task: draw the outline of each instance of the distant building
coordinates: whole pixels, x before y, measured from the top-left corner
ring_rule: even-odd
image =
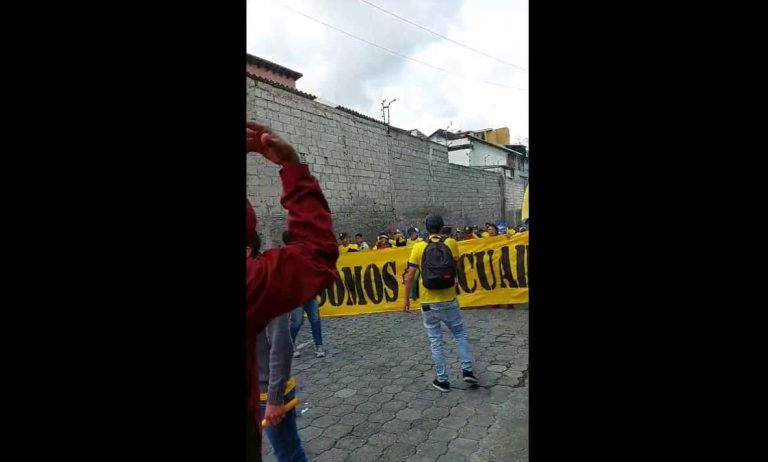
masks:
[[[246,53],[246,71],[248,74],[281,84],[294,89],[296,88],[296,81],[303,76],[303,74],[272,62]]]
[[[495,129],[491,129],[473,130],[469,132],[474,136],[484,141],[495,144],[502,145],[506,145],[510,144],[510,138],[509,129],[506,127]]]
[[[512,178],[521,177],[527,181],[528,175],[528,152],[526,147],[521,145],[500,145],[482,139],[477,136],[478,131],[470,131],[454,133],[443,130],[438,130],[429,136],[429,140],[445,145],[448,150],[449,163],[485,169],[493,171],[503,172],[505,177]]]

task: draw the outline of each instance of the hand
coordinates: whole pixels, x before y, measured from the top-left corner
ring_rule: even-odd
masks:
[[[246,153],[251,152],[257,152],[263,155],[269,160],[279,165],[283,165],[287,163],[298,163],[299,159],[298,155],[293,147],[278,136],[268,127],[252,122],[247,122],[246,133]]]
[[[285,411],[283,405],[273,405],[267,404],[264,418],[270,426],[275,426],[279,424],[283,420],[285,416]]]
[[[404,302],[404,310],[405,312],[409,312],[410,310],[410,300],[409,296],[407,296]]]

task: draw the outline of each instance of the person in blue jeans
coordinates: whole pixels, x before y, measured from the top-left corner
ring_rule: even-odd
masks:
[[[291,375],[292,354],[293,350],[290,334],[289,314],[275,317],[257,337],[257,363],[259,371],[259,382],[261,415],[268,425],[262,428],[272,446],[277,462],[308,462],[298,431],[296,420],[296,409],[285,412],[284,405],[292,400],[296,393],[296,380]]]
[[[284,418],[277,426],[268,426],[264,428],[264,432],[273,448],[274,454],[278,462],[309,462],[302,445],[296,422],[296,408],[295,408],[284,414]],[[284,397],[286,403],[295,398],[295,390],[293,390]],[[261,405],[262,413],[264,413],[266,408],[266,403],[262,401]]]
[[[311,327],[312,335],[314,340],[316,357],[320,358],[325,356],[322,339],[321,323],[319,312],[319,308],[317,300],[313,297],[302,305],[293,310],[290,314],[290,333],[294,352],[292,357],[296,358],[300,357],[300,352],[296,347],[295,340],[304,320],[304,314],[306,311]],[[282,236],[284,244],[288,244],[292,238],[286,230]]]
[[[423,319],[423,325],[426,331],[435,365],[436,378],[431,385],[442,392],[448,392],[450,388],[443,348],[441,323],[444,323],[453,335],[458,347],[458,354],[462,371],[462,380],[467,383],[476,384],[478,380],[473,373],[473,358],[455,290],[455,280],[450,281],[449,286],[442,288],[424,288],[424,270],[421,266],[426,259],[425,254],[429,248],[431,252],[440,247],[447,251],[447,266],[455,265],[459,257],[458,243],[453,239],[440,236],[440,232],[444,225],[442,217],[438,215],[429,215],[426,220],[426,228],[430,237],[425,241],[414,244],[408,262],[408,269],[405,276],[406,295],[410,293],[414,284],[416,272],[420,272],[421,287],[419,292]],[[410,297],[405,296],[403,311],[410,312]],[[430,269],[429,261],[425,267]]]
[[[443,350],[441,323],[444,323],[453,335],[457,345],[458,355],[462,372],[463,381],[472,384],[479,383],[472,372],[473,364],[473,358],[459,306],[458,301],[455,299],[449,302],[441,303],[434,303],[426,306],[422,305],[423,322],[430,344],[436,371],[436,382],[432,384],[441,391],[446,391],[450,387]]]
[[[325,353],[323,347],[321,323],[319,312],[319,307],[316,298],[312,298],[301,306],[296,308],[290,315],[291,319],[291,324],[290,328],[292,341],[296,346],[296,337],[302,326],[304,321],[304,313],[306,313],[310,323],[313,338],[315,346],[315,353],[317,358],[325,357]],[[300,351],[294,347],[294,358],[300,357]]]

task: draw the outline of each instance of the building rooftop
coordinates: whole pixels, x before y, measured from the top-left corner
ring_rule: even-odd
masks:
[[[525,153],[511,148],[506,145],[500,145],[486,141],[473,135],[477,131],[464,131],[455,133],[449,132],[443,129],[438,129],[429,136],[430,139],[436,135],[447,138],[449,140],[456,140],[465,138],[469,140],[478,142],[509,152],[519,155],[525,155]],[[462,149],[467,145],[465,144],[452,146],[455,149]]]
[[[301,73],[272,62],[265,59],[248,54],[246,54],[246,62],[272,71],[290,78],[294,80],[297,80],[303,76]]]
[[[257,81],[269,84],[276,87],[300,96],[313,100],[317,98],[316,96],[296,89],[288,86],[263,77],[251,74],[246,72],[246,76],[251,79]]]

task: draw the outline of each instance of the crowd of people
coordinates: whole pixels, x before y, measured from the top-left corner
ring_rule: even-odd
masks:
[[[351,241],[348,233],[343,232],[338,235],[339,247],[339,253],[345,253],[372,250],[381,250],[402,247],[410,247],[419,242],[423,242],[423,238],[420,235],[419,229],[411,226],[408,230],[408,237],[405,237],[402,232],[398,228],[391,233],[387,231],[381,231],[377,237],[375,244],[371,246],[366,242],[362,233],[355,234],[355,242]]]
[[[381,250],[402,247],[413,247],[416,243],[424,242],[428,234],[420,232],[419,228],[412,226],[407,228],[408,237],[404,236],[400,229],[395,229],[391,231],[382,230],[377,237],[375,244],[370,245],[361,232],[354,235],[354,241],[351,240],[348,233],[342,232],[338,236],[340,254],[354,252],[373,250]],[[500,235],[500,226],[488,221],[480,232],[479,226],[469,226],[454,231],[452,227],[443,226],[437,235],[445,238],[451,238],[458,241],[491,237]],[[525,223],[505,229],[506,234],[511,235],[528,231],[528,219]]]
[[[317,358],[325,357],[318,305],[315,296],[332,283],[337,276],[336,263],[340,253],[390,249],[401,247],[411,248],[406,271],[403,275],[406,291],[403,310],[410,313],[411,300],[419,299],[423,323],[435,366],[435,378],[431,385],[442,393],[451,390],[443,348],[441,325],[445,324],[455,339],[461,368],[461,380],[469,384],[479,383],[473,371],[474,360],[455,289],[459,240],[474,239],[499,235],[499,226],[489,222],[479,234],[477,227],[468,227],[455,232],[445,225],[441,216],[432,214],[425,219],[426,234],[413,225],[407,228],[407,236],[400,230],[379,233],[375,245],[369,245],[361,233],[356,234],[353,242],[347,233],[340,233],[336,243],[329,207],[317,181],[310,173],[306,165],[301,164],[294,148],[265,126],[249,122],[246,131],[246,152],[257,152],[281,167],[280,174],[283,189],[281,203],[288,213],[288,230],[283,233],[283,246],[262,252],[260,238],[256,231],[257,217],[250,203],[246,201],[246,364],[248,374],[247,417],[247,461],[260,461],[262,432],[266,433],[278,462],[308,462],[296,424],[297,382],[291,374],[292,359],[301,356],[296,341],[306,314],[310,324]],[[524,225],[507,232],[527,232],[527,216]]]

